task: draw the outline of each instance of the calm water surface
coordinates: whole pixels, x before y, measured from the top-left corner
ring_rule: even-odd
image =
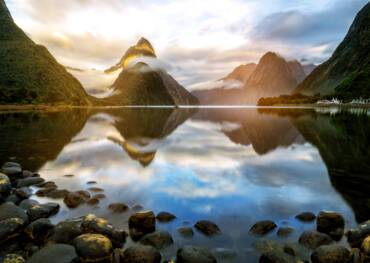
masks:
[[[343,214],[348,228],[370,218],[370,111],[365,109],[347,110],[279,109],[152,109],[128,108],[104,110],[76,110],[57,112],[0,113],[0,163],[15,159],[26,168],[37,171],[47,180],[55,181],[59,187],[74,191],[88,188],[87,182],[93,180],[98,182],[97,186],[105,189],[104,194],[108,197],[95,207],[84,205],[71,210],[62,205],[60,213],[52,218],[54,222],[91,212],[107,218],[116,226],[126,228],[129,212],[122,214],[111,214],[107,208],[108,204],[114,202],[123,202],[129,205],[139,204],[156,212],[168,211],[179,217],[169,224],[159,224],[157,228],[169,230],[174,238],[176,244],[161,253],[169,259],[178,247],[188,243],[209,247],[217,256],[220,262],[254,262],[257,257],[256,248],[264,247],[260,240],[271,240],[279,242],[295,242],[303,229],[313,229],[315,224],[302,224],[294,219],[295,214],[305,211],[333,210]],[[249,229],[257,220],[272,219],[280,226],[293,226],[297,231],[289,238],[279,239],[274,232],[262,239],[256,239],[248,234]],[[212,220],[218,224],[224,234],[210,239],[197,232],[192,240],[183,239],[176,232],[177,227],[194,224],[199,219]],[[71,173],[75,177],[64,177]],[[309,255],[303,249],[300,253]],[[44,202],[46,198],[37,198]]]

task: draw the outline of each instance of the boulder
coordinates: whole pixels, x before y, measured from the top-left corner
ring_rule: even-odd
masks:
[[[124,250],[122,259],[121,260],[122,263],[160,263],[161,261],[161,255],[154,247],[150,246],[138,245],[134,245]]]
[[[314,221],[316,217],[314,213],[310,212],[305,212],[301,213],[295,216],[295,218],[303,222],[310,222]]]
[[[51,244],[41,249],[35,253],[28,259],[27,263],[38,263],[42,262],[63,263],[70,263],[76,259],[77,257],[76,251],[74,247],[70,245],[62,244]]]
[[[26,211],[36,205],[39,205],[39,202],[35,200],[31,199],[26,199],[21,202],[20,201],[19,207],[24,210]]]
[[[26,177],[28,178],[20,179],[17,182],[17,188],[28,186],[31,186],[39,184],[44,182],[45,180],[43,178],[37,177]]]
[[[154,232],[156,227],[155,226],[156,221],[154,213],[151,211],[141,211],[131,215],[129,218],[129,230],[131,238],[135,241],[139,240],[142,237],[147,234]]]
[[[5,200],[5,202],[9,202],[14,204],[17,205],[21,203],[22,199],[18,196],[16,194],[12,194],[8,196]]]
[[[312,253],[311,258],[312,263],[347,263],[351,262],[351,255],[350,251],[346,248],[342,246],[338,245],[324,245],[319,247]]]
[[[340,240],[343,235],[344,231],[344,226],[345,224],[343,216],[338,213],[332,212],[321,211],[318,215],[316,220],[317,226],[317,231],[324,233],[330,236],[335,240]]]
[[[28,217],[25,211],[17,206],[13,203],[9,202],[3,203],[5,204],[0,205],[0,221],[7,219],[14,218],[19,218],[23,220],[26,224],[28,221]]]
[[[81,227],[81,220],[66,220],[68,221],[63,221],[58,223],[54,228],[52,233],[48,239],[48,243],[56,243],[71,244],[72,242],[75,238],[83,233]]]
[[[361,245],[364,239],[368,236],[370,236],[370,220],[360,224],[359,224],[357,228],[353,229],[351,229],[346,233],[348,242],[349,242],[352,247],[357,247],[358,249]]]
[[[262,254],[259,260],[259,263],[292,263],[301,262],[295,260],[294,257],[288,254],[277,251],[273,250],[275,251],[270,251]]]
[[[79,236],[74,239],[73,243],[75,247],[76,251],[82,262],[97,262],[106,261],[110,262],[112,258],[113,249],[111,241],[106,237],[102,235],[98,234],[84,234]]]
[[[9,177],[7,175],[0,173],[0,195],[5,195],[9,193],[12,187],[11,188],[11,183]]]
[[[31,239],[35,242],[39,244],[44,244],[47,237],[51,232],[53,230],[54,226],[50,221],[49,219],[44,218],[40,218],[31,223],[26,227],[24,231],[28,236]]]
[[[146,235],[142,238],[141,238],[139,242],[144,245],[149,245],[154,247],[157,249],[163,249],[173,244],[173,240],[171,234],[167,231],[156,231],[154,232]]]
[[[176,216],[168,212],[161,212],[157,214],[156,219],[160,222],[169,222],[177,218],[176,217]]]
[[[21,174],[22,172],[22,168],[20,164],[13,162],[7,162],[5,163],[4,163],[1,169],[4,174],[10,175],[14,175]]]
[[[27,210],[27,213],[31,221],[38,220],[36,219],[43,218],[47,218],[58,213],[60,207],[59,204],[50,202],[48,203],[36,205]]]
[[[8,254],[4,257],[3,262],[4,263],[25,263],[26,261],[21,255],[15,254]]]
[[[215,263],[217,262],[215,258],[209,250],[205,248],[192,246],[186,246],[178,250],[177,255],[177,263]]]
[[[25,222],[20,218],[8,218],[10,219],[1,220],[0,223],[0,244],[8,240],[17,236],[21,233]]]
[[[192,238],[194,234],[194,232],[192,228],[190,227],[181,227],[177,229],[177,230],[183,238]]]
[[[366,257],[370,257],[370,236],[368,236],[368,237],[364,239],[361,246],[361,250],[363,254],[365,254]]]
[[[210,221],[206,220],[201,220],[197,222],[196,223],[194,226],[196,229],[202,233],[207,236],[211,236],[216,235],[221,233],[221,231],[218,226],[214,223]]]
[[[250,228],[249,232],[250,234],[262,236],[267,234],[276,228],[277,226],[273,221],[269,220],[264,220],[256,223]]]
[[[32,189],[28,187],[22,187],[20,188],[19,188],[15,190],[15,194],[20,198],[22,199],[26,199],[30,197],[32,194]]]
[[[299,238],[299,243],[304,246],[310,249],[315,249],[320,246],[325,245],[331,244],[333,241],[331,237],[323,233],[322,233],[315,231],[304,231]]]

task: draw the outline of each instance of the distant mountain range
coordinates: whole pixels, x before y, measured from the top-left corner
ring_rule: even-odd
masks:
[[[227,88],[223,87],[215,89],[201,90],[194,91],[193,94],[200,99],[201,104],[219,104],[223,105],[240,104],[256,104],[259,98],[266,96],[276,96],[282,94],[290,94],[296,86],[306,77],[305,68],[296,60],[288,61],[276,53],[270,52],[263,55],[258,64],[251,63],[251,64],[242,65],[236,68],[226,77],[221,80],[226,83],[233,80],[241,82],[241,88]],[[306,70],[310,70],[308,67]]]
[[[367,3],[357,15],[346,36],[342,42],[337,48],[330,59],[316,68],[294,91],[294,93],[302,93],[308,95],[320,94],[321,95],[333,95],[342,98],[370,98],[370,10],[370,3]]]

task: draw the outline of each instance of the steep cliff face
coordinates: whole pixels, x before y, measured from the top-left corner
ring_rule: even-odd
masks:
[[[272,52],[268,52],[260,60],[258,65],[246,83],[244,88],[247,93],[246,101],[251,104],[256,104],[258,100],[262,97],[268,97],[275,96],[283,94],[288,94],[297,86],[297,81],[287,61],[282,57]]]
[[[236,80],[241,82],[244,83],[247,81],[255,69],[257,65],[254,63],[248,63],[250,64],[241,65],[237,67],[229,74],[224,78],[222,79],[225,80]]]
[[[113,85],[113,94],[109,97],[104,99],[105,104],[118,105],[195,105],[199,103],[198,99],[196,98],[183,87],[171,76],[163,69],[154,68],[143,62],[138,62],[132,66],[133,59],[138,58],[145,56],[155,57],[154,49],[148,40],[141,38],[137,44],[129,49],[117,65],[117,69],[123,68],[119,76]]]
[[[369,54],[370,48],[370,3],[368,3],[357,15],[345,38],[335,51],[330,59],[316,68],[294,91],[294,93],[301,93],[309,95],[319,94],[322,95],[333,95],[345,98],[356,98],[361,97],[370,98],[370,58]]]
[[[5,4],[4,0],[0,0],[0,103],[7,104],[51,103],[79,105],[87,105],[91,104],[89,97],[84,90],[80,83],[70,74],[66,70],[63,66],[58,63],[45,47],[35,44],[14,22]]]
[[[296,79],[297,83],[301,83],[305,78],[307,76],[301,63],[296,60],[291,60],[293,61],[289,61],[288,64],[292,74],[293,74],[294,78]]]

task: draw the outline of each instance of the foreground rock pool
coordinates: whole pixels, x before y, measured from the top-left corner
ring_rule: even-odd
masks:
[[[370,109],[312,108],[215,108],[202,109],[140,108],[121,108],[117,109],[73,109],[58,111],[0,112],[0,262],[162,262],[369,262],[370,249],[370,195]]]

